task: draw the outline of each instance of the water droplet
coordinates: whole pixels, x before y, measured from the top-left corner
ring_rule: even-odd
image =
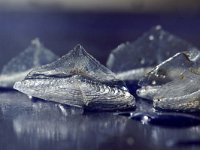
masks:
[[[162,27],[159,25],[157,25],[156,28],[156,30],[160,30]]]
[[[154,36],[152,35],[150,35],[149,38],[150,41],[154,40]]]
[[[142,124],[148,124],[148,123],[150,120],[151,119],[147,116],[143,116],[141,120]]]
[[[156,81],[154,79],[152,82],[152,85],[156,85]]]
[[[141,65],[145,64],[145,59],[143,57],[140,61],[140,64],[143,64]]]
[[[167,77],[164,75],[162,75],[163,80],[165,78]]]

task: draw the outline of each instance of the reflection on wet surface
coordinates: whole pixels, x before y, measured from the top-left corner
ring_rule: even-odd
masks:
[[[74,108],[68,108],[68,107],[53,103],[47,103],[40,101],[33,102],[26,95],[13,91],[9,91],[5,92],[0,92],[0,149],[42,149],[76,149],[81,150],[85,149],[89,150],[100,149],[175,149],[200,149],[200,127],[197,123],[195,126],[186,126],[183,128],[179,128],[179,126],[172,128],[158,125],[154,125],[150,123],[144,124],[141,122],[133,119],[129,119],[130,117],[108,113],[87,113],[80,109]],[[150,109],[146,112],[154,112],[148,104],[140,106],[133,114],[139,113],[140,110]]]

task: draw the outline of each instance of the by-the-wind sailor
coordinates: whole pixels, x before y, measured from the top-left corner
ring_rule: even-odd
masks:
[[[54,61],[58,58],[54,53],[44,47],[37,38],[32,41],[31,45],[17,56],[11,59],[8,63],[8,64],[3,67],[0,77],[0,87],[7,88],[13,88],[14,83],[23,79],[30,71],[33,67],[38,67],[36,66],[44,65],[50,63]]]
[[[116,73],[118,78],[125,80],[138,80],[146,74],[151,71],[151,69],[165,60],[178,52],[188,50],[197,49],[197,48],[185,41],[176,36],[169,33],[162,29],[161,26],[155,26],[143,35],[133,42],[128,42],[124,44],[119,45],[117,48],[112,51],[108,59],[107,64],[108,68],[112,70],[115,74]]]
[[[27,75],[25,79],[20,82],[15,82],[14,88],[22,92],[35,97],[41,98],[45,100],[54,101],[60,103],[74,106],[81,107],[91,110],[114,110],[125,109],[134,107],[135,103],[134,98],[129,92],[125,86],[124,82],[116,78],[114,73],[102,65],[89,54],[87,53],[81,45],[77,45],[75,48],[61,58],[54,62],[50,64],[39,67],[34,69]]]
[[[200,63],[200,52],[195,50],[192,51],[188,51],[182,52],[176,54],[159,65],[153,70],[143,79],[139,83],[142,89],[138,89],[137,92],[138,96],[148,99],[153,100],[154,107],[164,109],[170,110],[193,111],[200,111],[200,69],[199,71]]]

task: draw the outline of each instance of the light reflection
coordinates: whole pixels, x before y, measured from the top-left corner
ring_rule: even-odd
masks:
[[[106,139],[115,135],[121,135],[124,131],[126,126],[127,118],[123,117],[114,116],[106,114],[102,114],[80,115],[71,115],[67,116],[63,115],[62,116],[58,115],[53,116],[51,115],[47,115],[48,112],[37,114],[34,111],[32,115],[28,115],[24,114],[19,116],[13,120],[13,127],[18,139],[28,141],[38,141],[37,145],[40,145],[42,141],[65,141],[66,143],[66,147],[68,147],[67,145],[72,146],[72,145],[77,146],[76,149],[82,149],[83,147],[87,147],[88,142],[95,141],[89,146],[95,147],[104,142]]]
[[[193,143],[200,139],[200,126],[195,127],[191,126],[183,128],[167,128],[159,126],[154,126],[147,124],[142,125],[141,122],[136,121],[123,116],[101,113],[84,114],[82,110],[78,109],[71,109],[64,106],[52,103],[32,102],[27,97],[23,97],[23,95],[14,93],[5,94],[0,93],[0,119],[3,120],[0,125],[2,129],[2,133],[7,133],[0,136],[2,140],[0,144],[5,143],[12,143],[17,149],[21,149],[23,147],[29,147],[29,149],[53,149],[57,148],[62,149],[99,149],[105,146],[109,146],[113,143],[112,147],[115,149],[119,148],[120,146],[125,149],[146,149],[157,148],[162,149],[168,147],[173,147],[177,145],[177,143],[182,143],[185,141],[193,141],[190,143]],[[145,145],[143,141],[149,141],[145,143]],[[198,146],[195,148],[198,150]],[[2,99],[7,97],[7,99]]]

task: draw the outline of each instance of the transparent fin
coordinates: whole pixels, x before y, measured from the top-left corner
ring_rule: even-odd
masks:
[[[37,38],[32,41],[31,45],[17,56],[13,58],[3,67],[0,77],[0,87],[12,88],[15,82],[18,81],[22,80],[28,73],[32,68],[49,63],[57,59],[58,57],[52,52],[44,47],[40,42],[38,38]]]
[[[136,40],[136,41],[132,42],[128,42],[124,44],[119,45],[117,48],[112,51],[108,59],[107,64],[108,68],[119,75],[122,79],[133,80],[137,80],[145,75],[148,69],[154,67],[162,62],[168,58],[181,51],[192,50],[197,50],[197,48],[185,41],[176,36],[169,33],[161,28],[161,26],[155,26]],[[138,72],[140,73],[139,75],[137,70],[141,70],[142,68],[143,72]]]
[[[142,87],[136,92],[139,96],[144,98],[153,100],[154,106],[162,109],[177,110],[183,110],[196,111],[200,110],[200,100],[199,102],[200,96],[200,74],[199,67],[200,59],[199,61],[200,52],[193,50],[195,51],[188,51],[175,54],[174,56],[168,59],[159,65],[153,70],[143,79],[138,84]]]
[[[32,96],[41,98],[47,100],[54,101],[65,104],[79,107],[83,107],[90,110],[113,110],[124,109],[135,106],[134,97],[130,94],[123,81],[116,78],[115,74],[108,69],[102,65],[89,54],[87,53],[81,45],[77,45],[73,50],[56,61],[50,64],[35,68],[30,72],[24,80],[15,84],[14,88],[27,94]]]

